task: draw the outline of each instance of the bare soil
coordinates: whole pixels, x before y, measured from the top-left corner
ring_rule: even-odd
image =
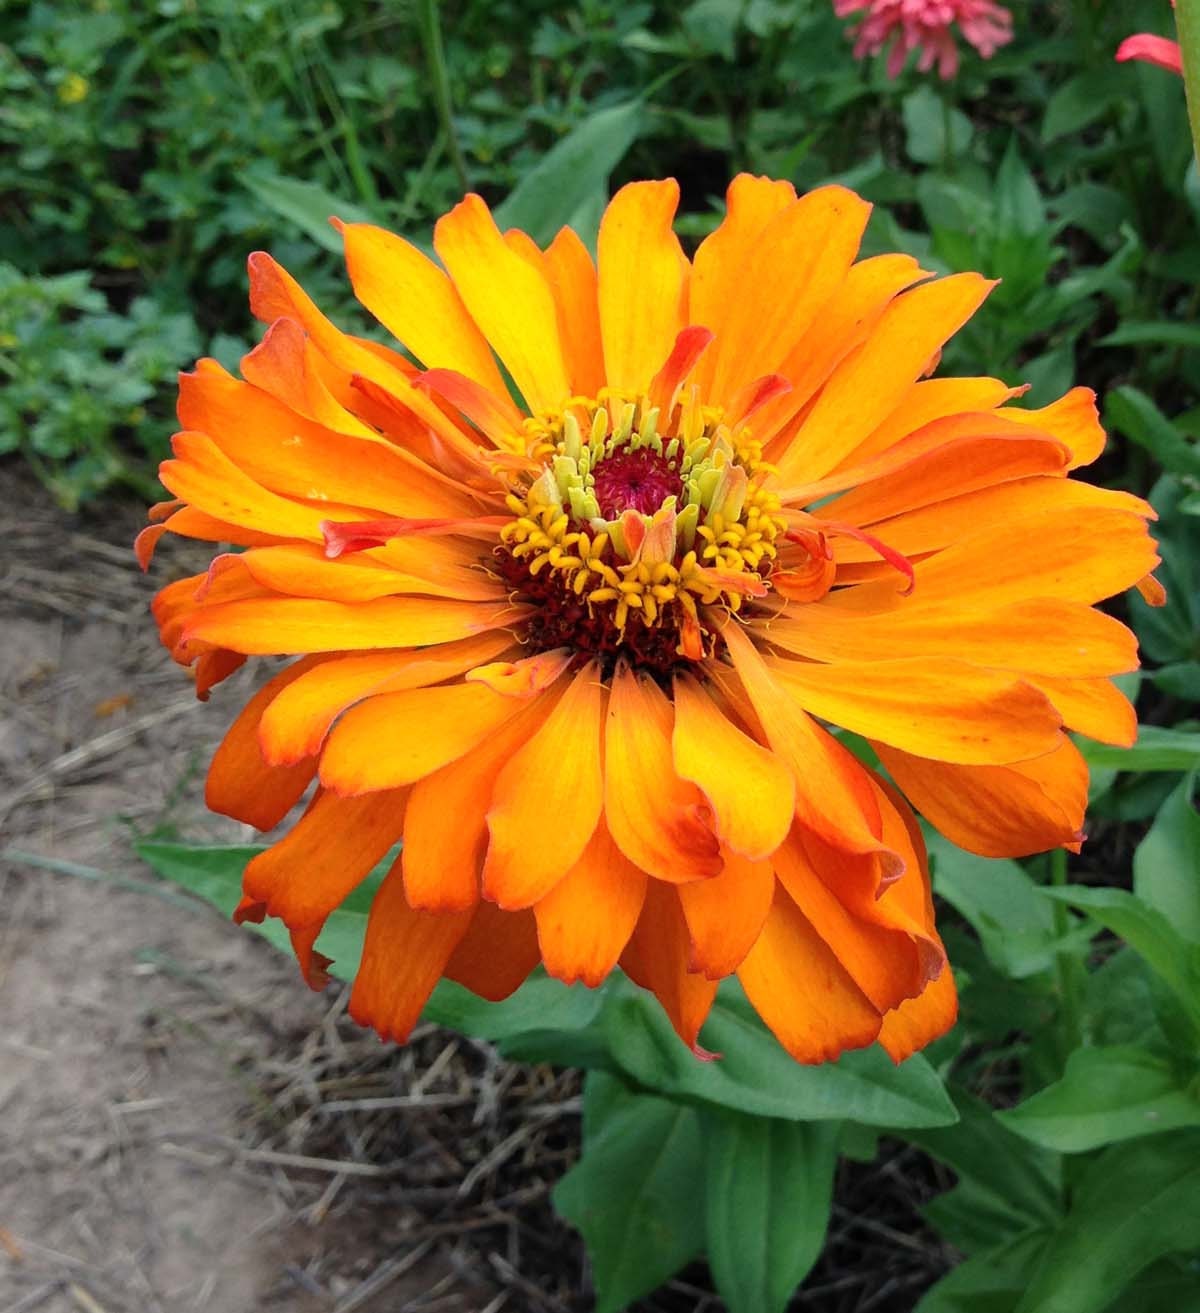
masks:
[[[166,543],[149,581],[138,573],[129,549],[140,511],[122,504],[67,517],[20,471],[0,471],[0,1313],[243,1313],[277,1309],[295,1313],[585,1313],[592,1305],[581,1243],[553,1215],[548,1192],[578,1153],[578,1076],[501,1062],[489,1046],[425,1027],[403,1051],[382,1046],[344,1020],[345,990],[309,993],[290,962],[251,934],[157,880],[131,855],[131,839],[151,831],[240,843],[255,837],[246,828],[204,814],[201,785],[205,764],[254,676],[242,671],[204,707],[158,644],[145,609],[156,586],[206,564],[205,551]],[[907,1311],[948,1260],[923,1231],[915,1207],[938,1183],[910,1151],[879,1168],[843,1167],[830,1246],[795,1307],[829,1313]],[[639,1306],[646,1313],[720,1310],[702,1265]]]

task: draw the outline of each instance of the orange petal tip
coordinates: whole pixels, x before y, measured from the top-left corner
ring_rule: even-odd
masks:
[[[1166,590],[1159,580],[1152,574],[1147,574],[1135,585],[1139,594],[1147,605],[1157,608],[1165,605],[1167,601],[1167,594]]]
[[[266,913],[266,903],[245,894],[232,915],[234,922],[240,925],[248,921],[257,924],[263,923]]]

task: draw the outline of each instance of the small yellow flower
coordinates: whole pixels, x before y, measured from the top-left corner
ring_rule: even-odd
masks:
[[[89,80],[77,73],[69,73],[58,86],[58,98],[64,104],[76,104],[84,100],[90,92],[90,85]]]

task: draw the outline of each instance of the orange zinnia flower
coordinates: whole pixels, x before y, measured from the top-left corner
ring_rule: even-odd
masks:
[[[405,1038],[442,975],[492,1000],[511,993],[540,959],[554,977],[595,986],[616,966],[656,994],[684,1042],[694,1046],[720,979],[734,972],[763,1019],[797,1060],[815,1062],[878,1039],[899,1060],[952,1023],[955,991],[934,923],[923,840],[900,790],[955,842],[987,855],[1018,854],[1080,843],[1088,772],[1063,725],[1114,744],[1134,740],[1134,713],[1108,677],[1137,665],[1133,635],[1091,605],[1142,580],[1157,562],[1144,501],[1066,478],[1104,446],[1091,393],[1080,389],[1041,411],[1006,406],[1019,392],[992,378],[926,379],[945,342],[980,307],[992,284],[974,273],[934,280],[903,254],[855,260],[870,207],[837,185],[797,198],[791,185],[742,175],[730,185],[727,217],[689,261],[671,229],[679,192],[674,181],[633,183],[614,197],[600,226],[597,269],[579,237],[564,228],[545,251],[519,230],[501,234],[481,198],[470,195],[435,227],[436,264],[403,239],[366,224],[342,227],[354,293],[410,354],[339,332],[269,255],[250,258],[252,310],[271,327],[235,379],[210,359],[182,378],[179,434],[160,478],[178,500],[156,507],[138,545],[144,562],[164,532],[244,547],[160,591],[153,607],[165,645],[195,672],[200,697],[253,654],[298,657],[254,694],[217,752],[206,785],[209,806],[265,830],[277,825],[317,779],[309,806],[287,835],[249,863],[238,919],[283,918],[309,983],[326,979],[314,942],[331,911],[401,837],[404,848],[375,896],[350,1012],[386,1037]],[[829,726],[869,738],[892,779],[863,766]]]

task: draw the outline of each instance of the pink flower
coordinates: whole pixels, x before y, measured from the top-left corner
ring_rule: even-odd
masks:
[[[895,77],[900,73],[911,51],[920,50],[919,71],[928,71],[936,61],[942,79],[952,78],[958,69],[958,50],[951,29],[956,23],[966,40],[985,58],[990,58],[997,49],[1012,39],[1012,16],[1008,10],[990,0],[834,0],[835,13],[840,17],[861,12],[863,17],[855,29],[854,56],[860,58],[878,53],[890,43],[887,65],[888,76]]]
[[[1169,39],[1149,34],[1139,34],[1127,38],[1119,47],[1115,57],[1118,62],[1130,60],[1141,60],[1181,75],[1183,71],[1181,49],[1178,43]]]

